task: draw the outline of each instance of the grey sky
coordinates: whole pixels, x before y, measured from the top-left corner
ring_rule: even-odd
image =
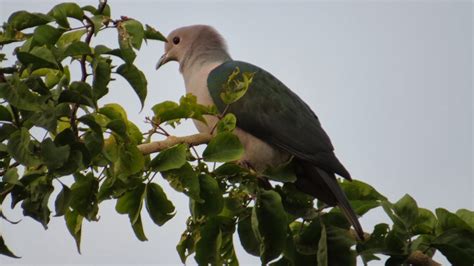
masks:
[[[206,2],[199,4],[189,2],[115,1],[111,0],[113,17],[125,15],[154,26],[165,34],[178,27],[193,24],[208,24],[217,28],[227,41],[232,57],[258,65],[272,73],[304,99],[315,111],[332,140],[338,156],[354,177],[370,184],[394,202],[407,193],[413,196],[420,206],[431,209],[443,207],[453,211],[460,208],[474,209],[473,159],[472,26],[472,5],[471,1],[367,2],[361,1],[256,3],[245,1],[240,3]],[[117,215],[114,209],[115,201],[101,205],[99,223],[83,223],[82,256],[76,253],[74,242],[67,231],[62,218],[53,218],[47,231],[27,217],[17,226],[0,221],[0,230],[10,247],[24,259],[16,260],[0,257],[0,264],[63,264],[68,263],[97,264],[180,264],[175,248],[188,215],[187,197],[173,191],[161,178],[160,182],[179,210],[177,216],[161,228],[156,226],[146,217],[143,222],[149,241],[142,243],[135,238],[126,215]],[[153,69],[163,50],[163,44],[150,41],[138,54],[137,63],[148,78],[148,95],[144,111],[139,114],[140,104],[130,87],[119,78],[111,85],[110,94],[102,103],[117,102],[126,107],[130,119],[146,130],[143,119],[151,114],[150,106],[165,100],[177,100],[184,92],[184,85],[177,64],[169,63],[157,72]],[[18,1],[0,1],[0,21],[5,21],[10,13],[17,10],[46,11],[59,1]],[[373,224],[389,220],[382,212],[376,211],[361,220],[365,230],[371,231]],[[242,264],[259,264],[259,259],[247,255],[239,248],[238,255]],[[111,31],[110,35],[96,42],[106,42],[110,47],[117,47],[115,32]],[[180,135],[196,132],[190,122],[174,133]],[[4,210],[13,220],[21,217],[21,209]],[[81,5],[87,3],[96,5],[96,1],[81,1]],[[189,258],[189,264],[194,264],[194,258]]]

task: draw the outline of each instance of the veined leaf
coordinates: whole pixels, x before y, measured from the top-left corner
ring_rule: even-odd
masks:
[[[76,19],[78,20],[82,20],[84,15],[83,10],[75,3],[62,3],[53,7],[48,13],[48,15],[54,17],[57,23],[61,26],[65,28],[70,28],[69,22],[67,21],[67,17],[71,17]]]
[[[149,25],[146,25],[145,36],[146,39],[158,40],[160,41],[167,42],[167,40],[165,36],[164,36],[158,31]]]
[[[111,60],[100,57],[95,57],[92,64],[93,66],[93,84],[92,88],[95,101],[96,100],[100,99],[108,93],[108,89],[107,86],[110,81],[111,77]]]
[[[132,46],[136,49],[140,49],[143,40],[145,36],[145,32],[142,25],[139,21],[133,19],[129,19],[123,22],[122,23],[122,27],[123,26],[128,35],[128,40]]]
[[[279,256],[283,251],[286,242],[287,222],[287,217],[282,204],[280,195],[274,191],[261,191],[257,198],[257,202],[252,211],[252,227],[260,243],[260,254],[261,262],[265,264]]]
[[[132,87],[139,98],[141,103],[143,109],[144,102],[147,94],[147,81],[145,76],[135,65],[129,64],[123,64],[117,68],[117,73],[124,77]]]
[[[6,99],[9,103],[17,108],[22,110],[33,111],[41,111],[45,101],[46,97],[40,96],[30,91],[25,83],[20,81],[18,77],[14,76],[11,81],[11,84],[5,83],[0,83],[0,97]]]
[[[202,203],[196,202],[194,205],[194,215],[199,215],[211,216],[219,214],[222,210],[224,205],[224,200],[222,195],[222,191],[220,190],[218,182],[212,177],[208,175],[202,174],[199,177],[200,197],[203,201]]]
[[[145,197],[146,208],[151,218],[155,224],[161,226],[176,215],[175,208],[172,202],[168,200],[166,195],[162,188],[158,184],[154,183],[149,183],[146,187],[146,199]]]
[[[22,127],[21,129],[12,134],[8,142],[7,146],[7,150],[12,156],[15,160],[26,166],[31,166],[29,167],[37,166],[40,162],[37,156],[32,152],[31,142],[29,133],[27,129]]]
[[[49,47],[55,44],[58,40],[64,31],[53,27],[49,25],[41,25],[34,29],[32,42],[36,45],[40,46],[44,45],[48,45],[48,47]]]
[[[52,170],[56,169],[62,166],[68,160],[70,152],[70,146],[63,146],[57,147],[54,143],[50,138],[47,138],[42,142],[40,147],[41,151],[40,155],[42,160],[47,167]]]
[[[226,162],[238,160],[242,155],[244,151],[243,147],[239,140],[237,136],[232,133],[228,132],[224,132],[218,134],[211,140],[206,148],[203,153],[204,160],[212,162]]]
[[[97,221],[98,205],[98,199],[97,197],[99,184],[98,179],[94,177],[92,173],[89,173],[85,175],[79,173],[74,174],[75,179],[75,183],[71,187],[71,197],[70,204],[72,208],[76,211],[82,216],[89,220]]]
[[[30,13],[26,11],[17,11],[10,15],[8,19],[8,24],[12,26],[14,29],[19,31],[28,28],[40,25],[46,24],[54,20],[49,16],[39,13]]]
[[[188,148],[186,144],[179,144],[160,152],[150,163],[150,167],[155,171],[159,172],[166,171],[179,168],[183,166],[186,162],[186,156]]]
[[[17,56],[20,62],[27,66],[31,64],[32,70],[43,68],[47,68],[58,69],[58,64],[52,52],[48,48],[44,47],[35,47],[29,52],[17,52]]]
[[[83,217],[76,211],[72,211],[68,209],[67,210],[64,216],[68,230],[73,237],[76,243],[76,246],[79,253],[81,253],[80,247],[81,241],[82,225]]]
[[[180,168],[171,170],[161,173],[167,179],[170,184],[175,190],[179,192],[183,192],[189,196],[189,197],[198,202],[202,202],[202,199],[200,197],[200,191],[199,180],[197,174],[194,170],[192,166],[187,162]]]
[[[0,254],[14,258],[21,258],[17,256],[6,246],[5,240],[4,242],[3,236],[0,235]]]
[[[218,133],[223,132],[231,132],[235,129],[237,120],[234,114],[230,113],[228,113],[222,119],[221,118],[217,124],[217,131]]]

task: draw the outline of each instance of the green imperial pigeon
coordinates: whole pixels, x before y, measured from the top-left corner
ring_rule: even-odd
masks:
[[[332,206],[339,206],[356,231],[360,239],[363,239],[363,230],[344,193],[338,185],[335,174],[351,180],[351,176],[335,155],[333,146],[328,136],[321,126],[318,118],[306,103],[275,77],[263,69],[248,63],[234,60],[230,57],[224,40],[214,28],[204,25],[195,25],[176,29],[169,34],[164,53],[157,65],[157,69],[169,61],[177,61],[180,65],[179,69],[183,76],[187,93],[191,93],[197,97],[198,103],[205,105],[216,105],[219,111],[233,113],[237,119],[237,127],[234,132],[238,137],[245,151],[240,161],[260,173],[268,167],[275,167],[286,162],[292,157],[295,164],[297,179],[294,183],[298,189]],[[236,68],[242,72],[254,73],[253,80],[244,96],[227,107],[220,97],[223,86]],[[206,119],[207,124],[195,120],[195,125],[200,132],[210,133],[219,119],[208,115]]]

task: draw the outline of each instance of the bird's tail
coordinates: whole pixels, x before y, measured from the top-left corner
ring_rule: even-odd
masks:
[[[336,178],[334,176],[330,176],[328,173],[321,169],[315,167],[319,175],[323,180],[326,185],[328,186],[332,193],[335,198],[337,206],[339,207],[346,218],[354,228],[356,232],[359,239],[364,241],[364,233],[361,225],[359,222],[358,218],[350,204],[345,194],[342,190],[337,182]]]

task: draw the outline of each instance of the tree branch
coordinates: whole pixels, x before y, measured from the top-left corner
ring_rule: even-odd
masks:
[[[159,141],[138,145],[138,149],[145,155],[158,152],[173,146],[181,143],[185,143],[191,146],[195,146],[207,143],[212,139],[212,135],[205,133],[199,133],[197,134],[182,137],[172,136],[168,136],[165,140]]]

